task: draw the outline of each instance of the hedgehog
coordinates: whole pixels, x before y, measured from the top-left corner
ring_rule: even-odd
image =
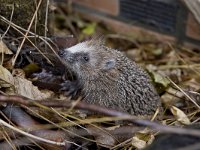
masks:
[[[100,40],[88,40],[90,41],[85,41],[66,49],[60,51],[59,55],[64,64],[74,73],[77,78],[77,81],[66,82],[62,84],[63,89],[69,89],[70,84],[73,92],[80,88],[80,94],[82,97],[82,101],[90,104],[94,104],[121,111],[126,112],[130,114],[137,115],[149,115],[154,113],[161,105],[159,96],[151,82],[149,75],[138,65],[133,61],[126,56],[121,52],[117,50],[110,48],[106,47],[104,43]]]

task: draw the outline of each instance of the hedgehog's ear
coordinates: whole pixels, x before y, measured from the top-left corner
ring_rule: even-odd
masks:
[[[103,70],[109,70],[114,68],[116,64],[116,60],[114,59],[107,59],[103,65]]]

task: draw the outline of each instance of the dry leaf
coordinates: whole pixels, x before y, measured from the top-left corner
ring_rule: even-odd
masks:
[[[111,131],[116,129],[120,127],[120,125],[117,125],[113,126],[106,128],[107,130]]]
[[[165,106],[169,106],[169,107],[176,104],[177,102],[181,100],[181,99],[184,95],[183,93],[178,90],[171,87],[169,87],[166,91],[166,93],[161,96],[161,99],[163,103]]]
[[[155,82],[160,84],[165,87],[167,87],[170,83],[170,81],[164,76],[162,72],[159,72],[159,73],[154,70],[157,70],[157,66],[151,65],[152,64],[148,65],[147,64],[146,68],[152,75],[154,79]]]
[[[0,66],[0,87],[12,87],[10,86],[14,85],[14,80],[12,74],[5,68],[1,65]]]
[[[31,99],[35,99],[39,100],[44,99],[51,97],[53,92],[47,90],[43,91],[41,91],[37,88],[39,87],[34,86],[31,81],[27,80],[28,79],[18,77],[14,77],[14,80],[16,92],[15,94],[21,95],[27,97]]]
[[[166,87],[170,84],[170,81],[166,78],[165,77],[160,75],[160,74],[153,72],[152,73],[154,77],[155,82],[158,83],[162,84],[165,88]]]
[[[13,69],[12,74],[13,76],[22,77],[20,78],[25,78],[25,72],[21,69]]]
[[[132,138],[132,144],[135,148],[142,149],[146,147],[146,142],[142,140],[135,136],[135,137]]]
[[[13,54],[13,52],[9,49],[8,48],[1,39],[0,42],[0,53],[9,54]]]
[[[151,144],[154,139],[154,134],[153,136],[149,129],[145,128],[144,130],[138,131],[132,139],[132,145],[137,148],[139,149],[143,149],[144,148],[148,145]]]
[[[107,132],[91,126],[90,125],[87,129],[88,133],[89,133],[94,136],[95,140],[98,144],[99,145],[103,146],[104,147],[110,148],[114,146],[115,146],[116,142],[116,139]]]
[[[151,51],[155,56],[159,56],[163,53],[163,49],[161,48],[158,48],[154,49]]]
[[[173,115],[176,117],[177,121],[181,122],[183,124],[187,125],[191,123],[189,119],[185,113],[181,110],[174,106],[173,105],[170,109]]]

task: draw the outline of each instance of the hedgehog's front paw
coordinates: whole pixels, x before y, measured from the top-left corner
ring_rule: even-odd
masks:
[[[62,89],[61,87],[60,91],[64,91],[64,95],[66,96],[70,96],[75,97],[78,93],[80,89],[80,85],[79,85],[78,81],[70,81],[68,80],[63,83],[61,85]]]

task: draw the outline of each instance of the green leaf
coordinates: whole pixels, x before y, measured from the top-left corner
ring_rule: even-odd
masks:
[[[160,75],[160,74],[154,72],[150,72],[153,74],[154,80],[156,83],[160,83],[161,84],[165,87],[167,87],[170,83],[170,81],[166,78],[165,77]]]
[[[156,56],[158,56],[162,54],[163,53],[163,49],[162,48],[158,48],[156,49],[155,49],[151,52]]]
[[[94,21],[93,23],[87,24],[85,28],[83,28],[82,33],[87,34],[85,35],[90,35],[94,34],[96,28],[96,24]]]

